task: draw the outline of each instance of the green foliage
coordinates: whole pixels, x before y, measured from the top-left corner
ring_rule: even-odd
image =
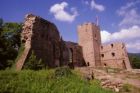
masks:
[[[60,67],[56,69],[55,72],[55,77],[61,77],[66,76],[66,77],[70,75],[72,75],[72,74],[71,70],[67,67]]]
[[[3,21],[4,20],[0,19],[0,45],[1,43],[0,48],[0,59],[1,57],[0,64],[0,69],[4,69],[8,67],[11,67],[14,62],[15,58],[17,57],[18,51],[17,51],[20,45],[20,34],[22,26],[21,24],[15,23],[3,23]]]
[[[55,73],[59,70],[58,69],[54,70],[40,70],[38,71],[24,70],[20,72],[8,71],[10,70],[4,71],[0,71],[0,93],[113,93],[112,91],[108,90],[102,89],[99,83],[99,81],[95,80],[90,82],[85,80],[76,74],[72,72],[70,73],[73,73],[66,76],[63,76],[62,74],[61,78],[56,78],[60,76],[55,75]],[[62,68],[62,73],[64,69],[65,68]],[[69,74],[69,71],[68,72]]]
[[[36,57],[36,56],[33,51],[32,51],[31,55],[27,61],[24,66],[24,69],[26,69],[39,70],[45,68],[45,64],[43,63],[41,59],[39,61]]]
[[[136,69],[140,69],[140,58],[139,54],[129,54],[129,57],[132,67]]]

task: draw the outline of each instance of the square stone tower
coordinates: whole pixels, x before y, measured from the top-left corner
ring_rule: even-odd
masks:
[[[100,34],[100,30],[99,26],[95,25],[97,24],[89,23],[84,23],[86,24],[79,25],[78,28],[78,35],[79,39],[78,40],[78,44],[82,47],[83,53],[84,58],[87,65],[87,66],[94,67],[101,66],[100,54],[101,38]]]

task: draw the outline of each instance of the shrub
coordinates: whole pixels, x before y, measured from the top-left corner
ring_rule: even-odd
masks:
[[[26,69],[39,70],[45,68],[45,64],[43,63],[41,59],[39,61],[36,57],[36,56],[33,51],[32,51],[31,55],[27,61],[24,66],[24,69]]]
[[[55,72],[55,77],[59,77],[66,76],[66,77],[70,75],[72,75],[72,74],[71,70],[67,67],[60,67],[56,69]]]

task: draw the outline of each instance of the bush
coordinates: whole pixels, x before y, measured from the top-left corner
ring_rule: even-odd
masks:
[[[67,67],[60,67],[56,69],[55,72],[55,77],[59,77],[66,76],[66,77],[72,75],[72,74],[71,70]]]
[[[37,59],[33,51],[32,52],[32,53],[28,60],[27,61],[24,66],[24,69],[29,69],[36,70],[40,70],[46,67],[45,66],[45,65],[40,58],[40,60]]]

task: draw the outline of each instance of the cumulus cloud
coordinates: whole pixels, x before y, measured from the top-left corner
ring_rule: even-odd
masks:
[[[104,11],[105,9],[105,7],[103,5],[99,4],[96,3],[95,0],[92,0],[91,3],[91,9],[95,9],[99,11]]]
[[[121,29],[121,30],[117,32],[111,33],[110,32],[105,30],[101,31],[101,39],[103,43],[105,43],[117,41],[121,41],[126,43],[126,46],[130,52],[130,50],[134,50],[133,47],[134,49],[135,47],[135,51],[140,52],[140,27],[136,25],[135,25],[131,27],[126,29]]]
[[[75,20],[75,19],[78,15],[78,13],[76,9],[74,8],[69,9],[71,10],[71,13],[70,13],[64,9],[67,8],[68,8],[68,3],[66,2],[61,2],[63,3],[54,4],[54,5],[50,7],[50,11],[53,15],[54,14],[55,19],[60,21],[64,21],[71,22]]]
[[[136,26],[133,26],[127,29],[122,29],[118,32],[110,33],[109,32],[105,30],[101,31],[102,42],[104,43],[112,41],[126,40],[130,40],[136,38],[140,38],[140,27],[135,25]]]
[[[137,2],[132,2],[128,3],[124,6],[123,6],[118,10],[117,11],[118,15],[123,17],[122,21],[119,23],[119,26],[129,26],[136,25],[140,25],[140,21],[138,20],[140,20],[140,16],[137,11],[137,8],[135,8],[136,5],[140,3],[140,1],[135,1]]]

